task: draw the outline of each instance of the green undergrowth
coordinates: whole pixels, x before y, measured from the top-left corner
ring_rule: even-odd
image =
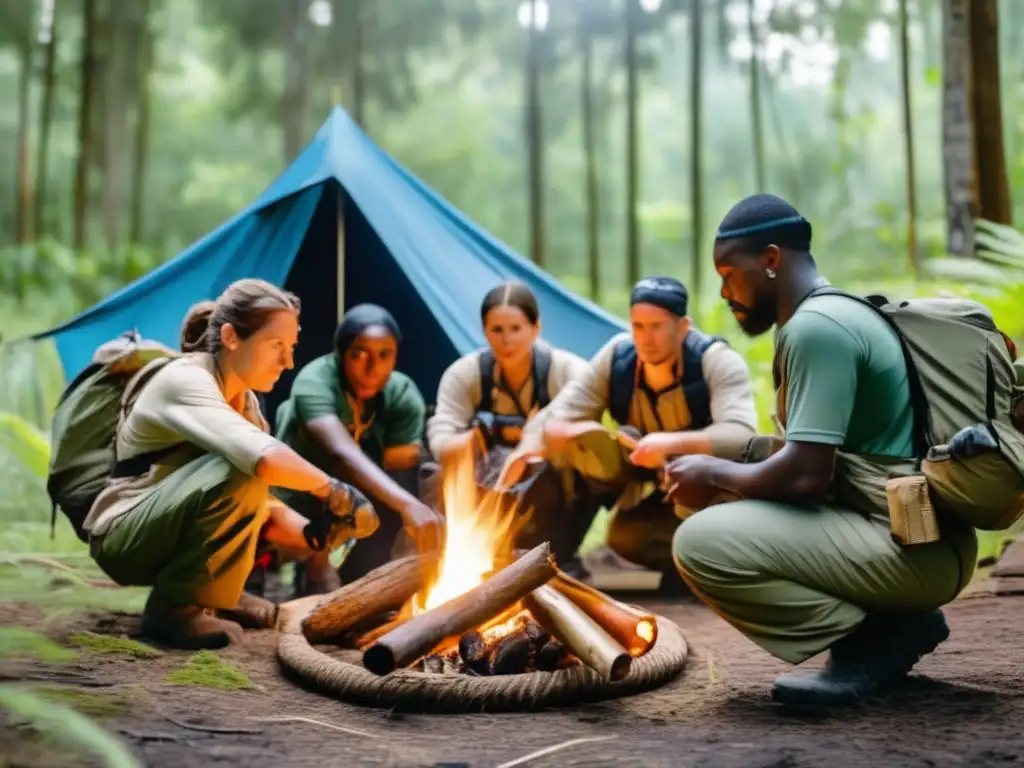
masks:
[[[9,626],[0,628],[0,659],[9,658],[26,658],[40,661],[56,663],[74,661],[79,655],[73,650],[63,647],[47,636],[34,630],[21,627]]]
[[[105,718],[116,717],[138,707],[144,701],[144,694],[140,691],[132,688],[106,691],[88,690],[71,686],[51,685],[31,687],[33,693],[50,701],[61,703],[83,715],[93,718]]]
[[[155,658],[163,655],[160,651],[128,637],[96,634],[89,632],[79,632],[70,636],[69,641],[73,644],[93,653],[130,656],[136,658]]]
[[[205,650],[193,654],[187,661],[184,667],[167,675],[165,681],[174,685],[188,685],[205,687],[225,691],[249,690],[256,688],[247,675],[237,666],[225,661],[211,651]]]

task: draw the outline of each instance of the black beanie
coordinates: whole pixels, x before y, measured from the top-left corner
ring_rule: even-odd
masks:
[[[665,276],[643,278],[632,289],[630,297],[630,306],[641,303],[657,306],[681,317],[687,316],[688,294],[684,285],[679,281],[673,278]]]
[[[737,203],[724,217],[716,234],[716,241],[750,237],[759,240],[767,240],[782,246],[800,250],[809,250],[812,236],[812,225],[789,203],[777,196],[764,193],[749,196]]]

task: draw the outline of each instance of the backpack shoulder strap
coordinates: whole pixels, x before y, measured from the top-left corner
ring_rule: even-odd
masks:
[[[898,324],[882,307],[890,303],[886,297],[880,295],[858,296],[832,286],[823,286],[813,290],[806,298],[828,295],[845,297],[871,309],[893,330],[900,345],[907,370],[914,424],[914,446],[915,456],[920,459],[924,458],[933,442],[931,438],[931,422],[928,402],[921,379],[912,355]]]
[[[548,347],[535,345],[533,351],[533,400],[542,409],[548,405],[551,399],[549,388],[549,376],[552,359],[552,351]]]
[[[618,344],[613,353],[610,373],[609,404],[609,413],[618,424],[623,425],[627,423],[629,418],[629,411],[635,385],[636,367],[638,359],[636,349],[632,340],[627,339]]]
[[[492,412],[493,408],[493,397],[494,379],[493,374],[495,363],[495,358],[491,349],[483,349],[478,357],[479,373],[480,379],[481,397],[476,409],[479,412]]]
[[[714,337],[692,328],[688,333],[682,345],[683,370],[682,385],[683,391],[691,417],[691,429],[702,429],[712,422],[710,406],[711,394],[704,377],[702,363],[705,352],[715,343],[720,341],[726,343],[724,339]]]

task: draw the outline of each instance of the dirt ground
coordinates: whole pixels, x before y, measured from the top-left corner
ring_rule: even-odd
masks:
[[[74,686],[97,692],[123,692],[131,703],[124,713],[102,720],[107,728],[121,735],[145,764],[157,768],[195,766],[447,766],[551,768],[555,766],[830,766],[965,766],[1024,764],[1024,594],[1012,572],[1004,582],[989,578],[946,609],[953,636],[919,665],[907,689],[856,709],[812,715],[782,710],[767,695],[774,676],[786,669],[702,606],[688,601],[644,601],[653,609],[678,622],[691,644],[688,666],[679,678],[658,691],[598,704],[526,714],[428,715],[356,707],[306,691],[283,678],[274,657],[275,633],[249,632],[246,645],[219,652],[246,672],[259,690],[227,692],[166,683],[163,676],[182,665],[188,654],[169,652],[155,659],[105,655],[71,663],[7,662],[0,669],[0,679]],[[8,720],[0,731],[0,765],[55,766],[78,764],[49,751],[26,729]],[[61,640],[76,630],[129,635],[138,629],[136,615],[110,613],[75,619],[46,631]],[[302,716],[357,729],[366,735],[351,735],[318,724],[261,722],[258,718]],[[1,606],[4,625],[30,626],[35,619],[32,607]],[[521,762],[517,760],[545,748],[588,737],[606,737]],[[185,725],[241,731],[217,733],[194,730]]]

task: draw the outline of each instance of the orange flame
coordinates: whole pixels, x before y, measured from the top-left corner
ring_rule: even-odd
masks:
[[[416,594],[412,601],[412,611],[414,615],[436,607],[478,586],[496,567],[500,557],[510,553],[518,514],[517,505],[502,505],[497,495],[482,496],[475,477],[475,464],[473,455],[468,452],[451,466],[444,469],[443,494],[446,523],[445,541],[436,579],[429,587]]]

